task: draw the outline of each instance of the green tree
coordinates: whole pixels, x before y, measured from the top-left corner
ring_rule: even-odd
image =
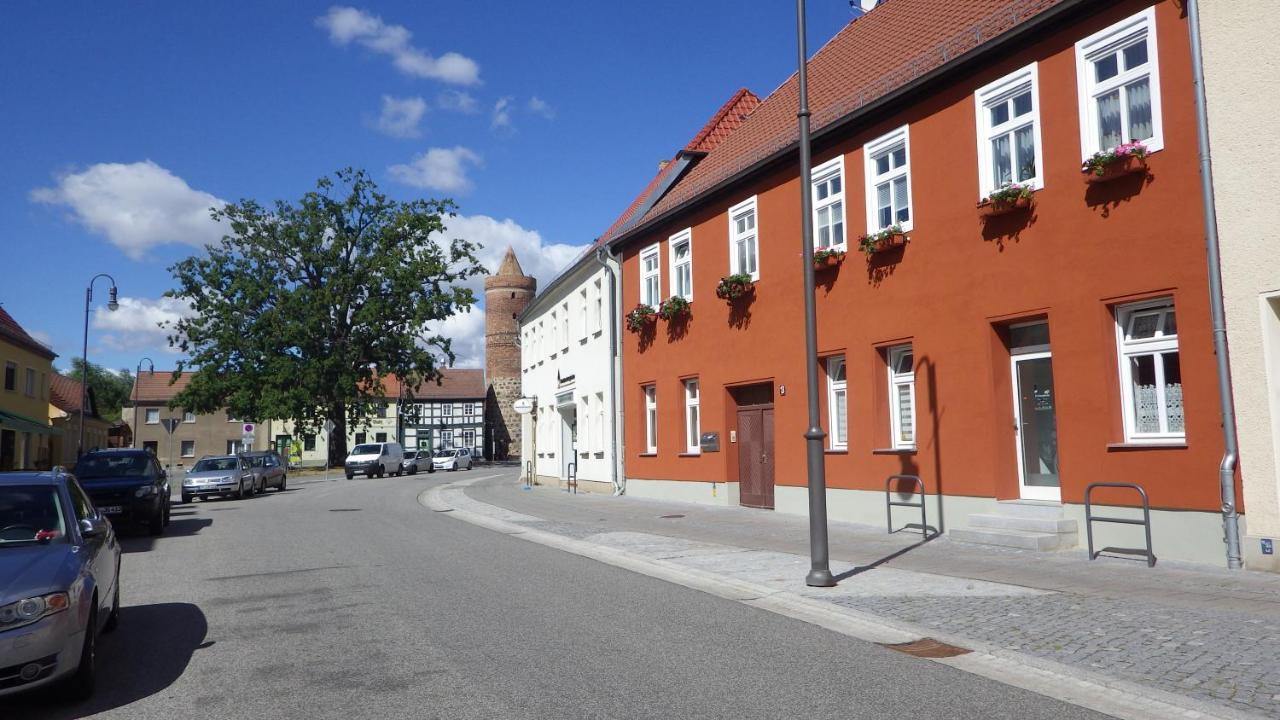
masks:
[[[88,383],[93,391],[99,414],[103,419],[113,422],[120,419],[122,406],[132,403],[131,397],[133,382],[133,373],[125,368],[115,372],[91,362],[89,362]],[[84,361],[80,358],[72,358],[71,369],[61,374],[78,381],[83,381],[84,374]]]
[[[178,286],[166,295],[187,301],[194,313],[172,325],[169,343],[189,356],[178,368],[195,367],[189,384],[170,404],[203,413],[225,408],[238,418],[294,420],[298,433],[321,432],[326,419],[335,424],[328,460],[339,464],[345,457],[348,416],[358,426],[366,423],[384,390],[380,379],[389,372],[421,382],[439,381],[439,368],[454,363],[450,340],[437,332],[441,322],[459,311],[469,311],[476,299],[464,280],[485,272],[474,257],[475,245],[463,239],[441,239],[445,219],[454,215],[451,200],[390,201],[363,171],[345,169],[322,179],[295,204],[279,200],[270,209],[246,199],[211,212],[231,230],[218,244],[169,268]]]

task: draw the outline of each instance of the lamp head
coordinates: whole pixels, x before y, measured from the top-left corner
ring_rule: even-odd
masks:
[[[109,292],[109,301],[107,306],[110,311],[115,311],[120,307],[117,298],[117,288],[113,284]]]

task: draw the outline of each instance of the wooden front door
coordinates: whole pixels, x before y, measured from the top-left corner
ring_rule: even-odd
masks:
[[[737,417],[740,504],[744,506],[774,509],[774,474],[773,409],[770,405],[739,408]]]

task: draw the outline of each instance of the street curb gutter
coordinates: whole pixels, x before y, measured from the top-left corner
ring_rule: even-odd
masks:
[[[1126,720],[1168,720],[1176,718],[1247,720],[1265,717],[1207,703],[1001,648],[990,644],[884,618],[756,584],[524,526],[451,505],[447,496],[485,478],[474,478],[429,488],[418,495],[418,502],[426,508],[493,531],[571,553],[821,627],[856,639],[881,644],[900,644],[929,637],[973,651],[963,655],[932,660],[959,670]],[[486,503],[467,497],[468,502],[482,505]]]

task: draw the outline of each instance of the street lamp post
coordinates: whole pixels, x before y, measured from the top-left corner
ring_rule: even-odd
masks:
[[[806,440],[811,554],[811,568],[806,577],[807,586],[832,587],[837,584],[829,568],[825,467],[823,444],[826,434],[821,428],[818,392],[818,371],[814,269],[813,265],[810,133],[810,112],[808,107],[806,29],[805,0],[797,0],[798,82],[798,106],[800,178],[802,225],[802,253],[804,285],[805,352],[808,412],[808,427],[804,435]]]
[[[89,366],[87,359],[87,343],[89,323],[89,315],[92,298],[93,286],[97,279],[105,278],[111,282],[107,307],[111,311],[117,310],[119,306],[117,299],[117,289],[115,281],[109,274],[101,273],[92,277],[86,289],[85,314],[82,354],[82,385],[81,404],[79,422],[79,438],[77,448],[77,459],[84,453],[85,418],[88,402]]]
[[[137,391],[143,362],[147,362],[149,375],[154,375],[154,362],[148,357],[144,357],[139,362],[136,369],[133,388],[134,420],[132,431],[132,441],[131,446],[136,450],[138,446],[138,398]]]

